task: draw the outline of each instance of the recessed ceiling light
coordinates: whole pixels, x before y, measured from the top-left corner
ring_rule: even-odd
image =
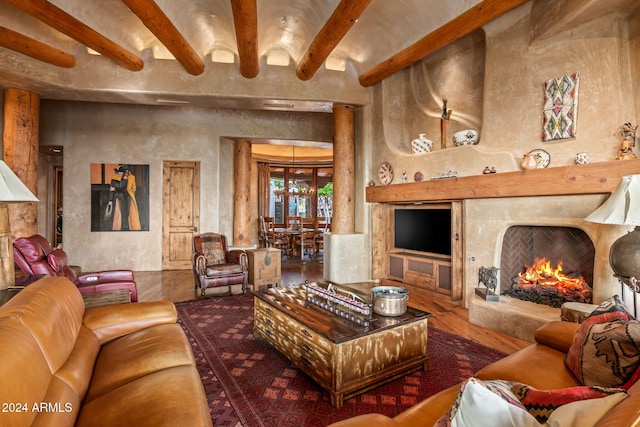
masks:
[[[268,65],[283,66],[288,66],[290,63],[290,55],[286,51],[278,49],[272,51],[267,54],[266,61]]]
[[[214,49],[211,54],[211,61],[218,63],[228,63],[230,64],[235,62],[235,54],[229,50],[223,49]]]
[[[330,57],[328,57],[325,62],[325,68],[329,70],[339,71],[343,71],[342,72],[346,70],[346,59],[342,58]]]

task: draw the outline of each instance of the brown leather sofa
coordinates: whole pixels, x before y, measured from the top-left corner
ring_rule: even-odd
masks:
[[[0,403],[0,426],[212,426],[212,421],[203,387],[190,344],[177,321],[175,305],[167,301],[104,306],[85,309],[83,298],[75,285],[64,277],[47,277],[29,285],[0,308],[0,383]]]
[[[571,345],[579,324],[569,322],[553,321],[536,330],[535,343],[500,360],[478,371],[474,377],[485,380],[498,379],[520,382],[539,389],[552,390],[576,386],[580,384],[566,367],[564,362],[565,356]],[[358,416],[332,424],[330,427],[375,427],[422,427],[433,426],[450,408],[460,389],[460,385],[456,385],[440,392],[424,400],[396,416],[392,419],[384,415],[372,413]],[[640,380],[629,389],[627,398],[612,409],[597,423],[597,427],[615,427],[636,426],[640,424]]]

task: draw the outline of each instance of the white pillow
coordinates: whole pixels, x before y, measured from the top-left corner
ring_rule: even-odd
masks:
[[[498,395],[479,384],[473,379],[469,379],[466,384],[461,396],[460,402],[455,415],[451,421],[451,427],[511,427],[515,426],[522,427],[539,427],[540,425],[535,418],[524,409],[514,405],[508,402]],[[517,400],[514,394],[513,399]]]
[[[509,382],[500,380],[488,381],[477,380],[471,377],[463,385],[462,392],[451,411],[455,413],[450,422],[451,427],[583,427],[592,427],[610,410],[628,395],[622,392],[609,395],[605,397],[576,401],[562,405],[555,409],[544,424],[540,424],[524,407],[518,406],[519,402],[517,396],[508,389]],[[449,425],[447,415],[438,422],[435,426]],[[486,387],[493,388],[495,392]]]

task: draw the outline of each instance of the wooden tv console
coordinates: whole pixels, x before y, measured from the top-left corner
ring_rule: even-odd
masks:
[[[340,408],[344,400],[419,369],[428,367],[427,346],[427,323],[432,314],[409,307],[403,316],[389,317],[372,314],[369,325],[360,325],[312,304],[305,305],[305,285],[294,288],[275,288],[254,292],[254,336],[263,338],[329,393],[332,406]],[[340,285],[364,296],[370,295],[371,283]]]

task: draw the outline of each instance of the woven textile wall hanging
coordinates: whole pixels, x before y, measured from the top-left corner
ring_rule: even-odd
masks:
[[[576,137],[579,78],[579,73],[574,73],[545,81],[544,88],[544,92],[545,100],[543,112],[543,141],[549,141]]]

